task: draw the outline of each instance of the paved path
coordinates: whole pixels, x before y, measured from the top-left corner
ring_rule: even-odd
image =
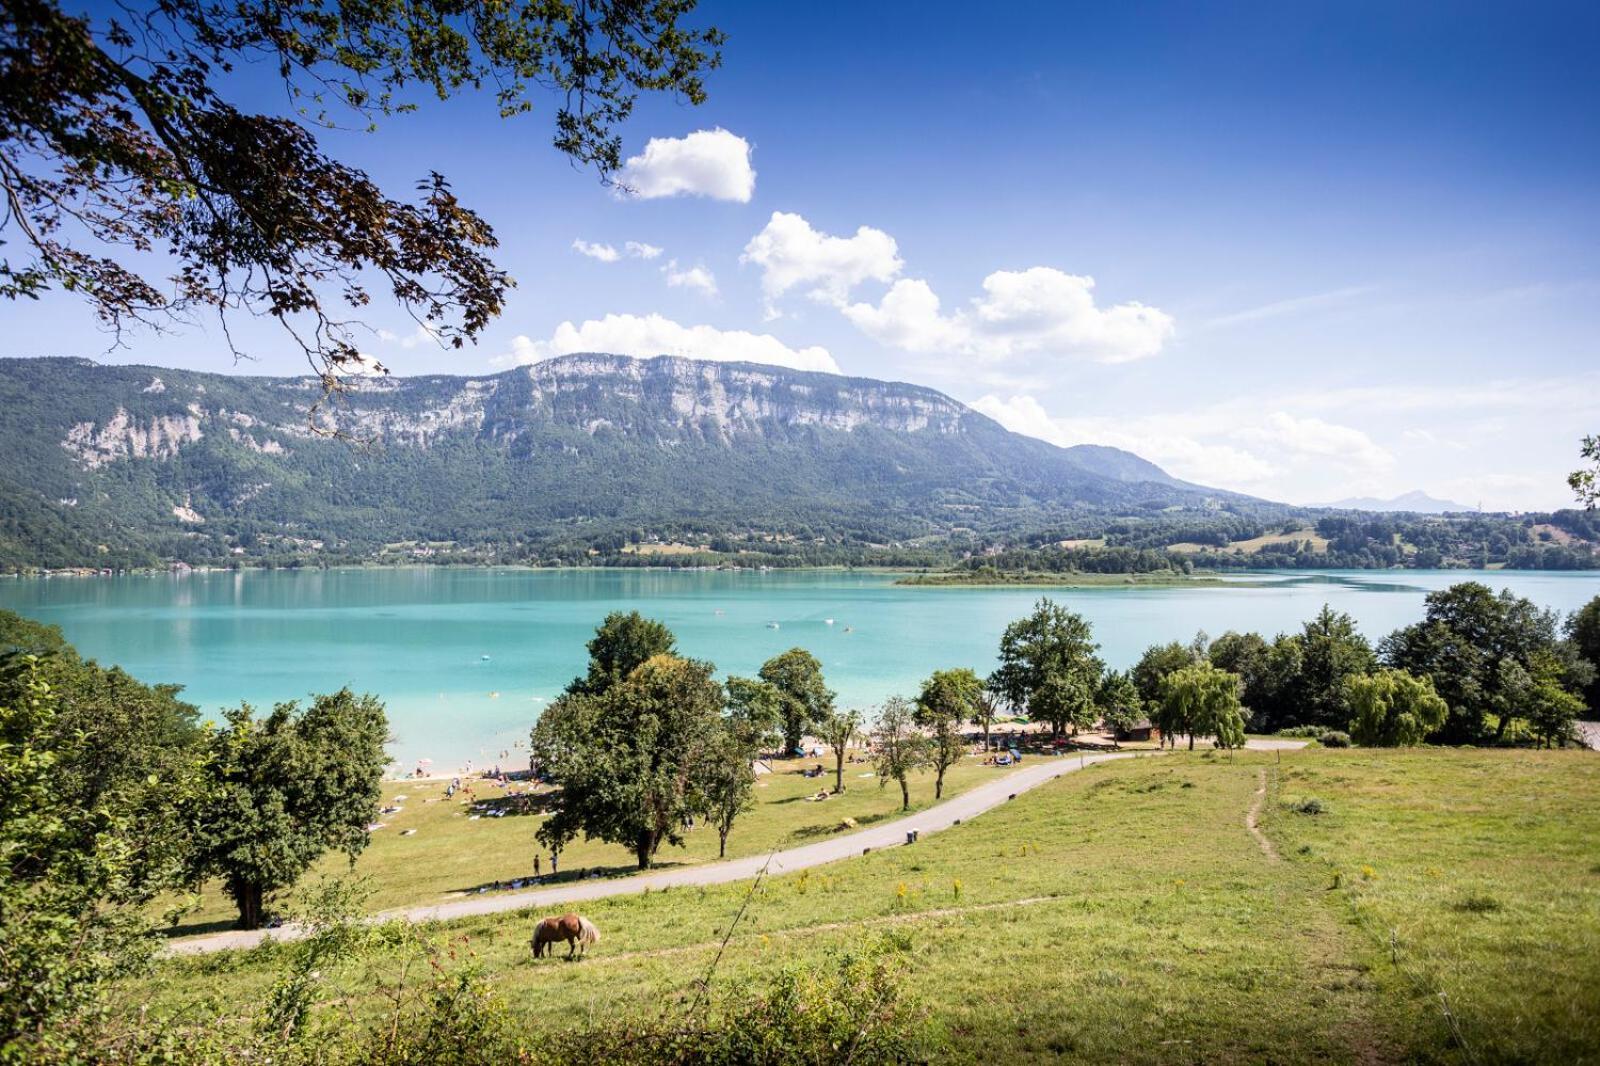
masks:
[[[977,816],[1030,789],[1088,765],[1137,756],[1137,752],[1077,756],[1035,756],[1023,768],[990,781],[921,812],[852,833],[773,853],[768,874],[779,875],[906,843],[906,832],[932,833]],[[641,875],[567,883],[550,888],[473,895],[436,904],[416,906],[377,915],[374,920],[402,918],[414,921],[436,921],[538,908],[676,887],[721,884],[753,878],[769,860],[765,854],[724,861],[660,870]],[[256,946],[268,937],[282,940],[299,938],[304,932],[293,924],[272,930],[232,931],[174,941],[167,950],[175,954],[195,954]],[[1304,742],[1251,740],[1247,748],[1304,747]]]

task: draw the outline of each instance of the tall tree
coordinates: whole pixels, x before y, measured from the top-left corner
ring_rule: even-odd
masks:
[[[50,1047],[71,1028],[62,1022],[93,1006],[108,982],[140,971],[156,947],[148,905],[161,891],[179,886],[189,838],[179,831],[194,800],[199,778],[197,762],[165,764],[160,773],[116,778],[87,805],[73,789],[68,768],[88,762],[82,749],[95,743],[90,733],[62,727],[59,698],[40,659],[26,656],[12,661],[6,690],[0,696],[0,1062],[71,1061],[79,1057]]]
[[[195,877],[218,876],[238,908],[240,928],[258,929],[265,917],[264,906],[271,894],[291,886],[327,850],[343,851],[352,861],[369,843],[368,825],[378,812],[388,730],[383,704],[371,695],[358,696],[345,688],[334,694],[317,696],[303,712],[295,702],[281,703],[261,719],[246,704],[225,713],[225,725],[210,738],[205,801],[200,805],[191,870]]]
[[[1290,694],[1302,724],[1320,725],[1330,729],[1342,729],[1350,719],[1344,684],[1349,677],[1372,671],[1378,663],[1369,643],[1359,632],[1352,617],[1325,605],[1316,617],[1307,622],[1298,636],[1299,652],[1299,669]]]
[[[490,83],[502,117],[532,110],[538,89],[556,97],[554,147],[609,180],[621,161],[617,126],[630,115],[640,92],[667,93],[698,105],[705,97],[702,75],[719,64],[722,34],[684,25],[694,0],[591,0],[580,2],[401,0],[263,3],[162,0],[68,14],[57,0],[17,0],[0,7],[0,166],[0,240],[14,242],[22,255],[0,262],[0,297],[16,299],[59,288],[82,296],[114,330],[134,322],[160,325],[196,312],[265,314],[281,321],[332,389],[343,372],[366,364],[337,305],[359,314],[374,281],[448,346],[472,341],[500,311],[512,279],[487,257],[497,242],[487,222],[459,203],[442,175],[420,174],[418,201],[393,199],[365,174],[327,154],[316,136],[319,128],[370,126],[431,96],[442,99]],[[232,97],[243,63],[281,81],[289,106],[281,113],[254,114]]]
[[[935,800],[942,798],[942,785],[947,770],[960,760],[965,751],[962,727],[974,714],[984,689],[983,682],[968,667],[936,671],[924,682],[916,704],[917,723],[930,734],[930,759],[935,772]]]
[[[902,793],[902,809],[909,809],[909,776],[928,767],[930,757],[928,740],[917,726],[915,705],[910,701],[897,696],[887,699],[881,709],[872,734],[875,768],[881,788],[891,780],[897,781]]]
[[[675,637],[665,623],[645,618],[637,611],[619,612],[608,614],[586,646],[590,658],[586,674],[570,683],[566,691],[571,694],[600,695],[624,679],[646,661],[657,655],[672,655],[675,651]]]
[[[1160,715],[1163,721],[1163,733],[1175,738],[1178,731],[1187,732],[1191,751],[1196,736],[1213,736],[1220,748],[1242,747],[1245,739],[1243,718],[1238,696],[1239,676],[1216,668],[1207,661],[1199,661],[1167,675],[1162,682]]]
[[[782,694],[775,686],[760,680],[729,675],[724,685],[727,695],[727,709],[730,726],[751,751],[756,754],[769,750],[782,740],[783,713],[784,699]]]
[[[854,710],[839,711],[835,710],[817,725],[823,741],[829,745],[835,760],[835,793],[842,793],[846,788],[843,777],[843,768],[849,747],[859,736],[863,723],[861,712]]]
[[[1193,664],[1195,660],[1192,648],[1176,641],[1148,647],[1130,671],[1130,679],[1138,692],[1148,714],[1155,720],[1162,703],[1162,683],[1169,674]]]
[[[1563,681],[1575,689],[1589,675],[1568,646],[1558,639],[1558,616],[1506,591],[1497,594],[1480,582],[1463,582],[1426,595],[1424,620],[1391,633],[1380,646],[1385,664],[1431,680],[1451,710],[1437,737],[1444,743],[1481,743],[1501,738],[1512,716],[1502,713],[1491,730],[1488,719],[1506,703],[1508,683],[1516,678],[1501,665],[1512,661],[1530,675],[1537,659],[1544,655],[1562,664]]]
[[[719,840],[719,857],[726,857],[726,841],[738,816],[753,808],[755,777],[753,764],[754,750],[748,745],[745,734],[730,722],[726,722],[706,746],[704,766],[694,775],[699,792],[697,806],[717,831]]]
[[[662,844],[682,845],[681,826],[700,806],[708,787],[703,777],[717,762],[715,748],[725,729],[721,714],[726,698],[708,663],[662,654],[654,656],[600,694],[567,693],[552,703],[540,717],[531,734],[531,756],[541,773],[557,787],[554,812],[536,832],[540,841],[557,851],[578,834],[629,847],[640,869],[648,869]]]
[[[1576,656],[1588,665],[1589,679],[1582,689],[1588,717],[1600,719],[1600,594],[1567,619],[1566,634]]]
[[[1116,738],[1131,729],[1144,716],[1143,703],[1136,688],[1127,672],[1108,671],[1096,695],[1096,705],[1108,731]]]
[[[1080,704],[1070,694],[1087,693],[1091,701],[1104,669],[1087,620],[1047,599],[1040,599],[1030,615],[1007,626],[1000,641],[1000,665],[989,678],[988,687],[1015,710],[1025,708],[1049,720],[1056,735],[1071,721],[1070,710]]]
[[[1346,680],[1347,701],[1353,715],[1349,728],[1354,741],[1362,746],[1387,747],[1416,745],[1442,726],[1448,713],[1448,705],[1435,691],[1431,679],[1418,678],[1399,670],[1381,669],[1374,673],[1353,675]]]
[[[984,748],[986,752],[990,745],[992,727],[999,710],[999,705],[994,693],[986,685],[974,702],[972,722],[982,728]]]
[[[798,752],[803,735],[815,723],[821,722],[833,712],[835,694],[826,687],[821,664],[810,652],[796,646],[769,660],[759,670],[759,677],[777,689],[783,700],[782,718],[785,749],[788,754]]]

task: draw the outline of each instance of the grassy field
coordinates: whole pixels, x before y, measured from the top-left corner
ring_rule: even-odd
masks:
[[[1255,554],[1268,546],[1292,543],[1309,542],[1313,551],[1326,552],[1329,543],[1327,539],[1317,534],[1312,527],[1308,526],[1291,533],[1278,532],[1266,534],[1253,538],[1232,542],[1223,550]],[[1178,542],[1167,546],[1168,551],[1193,553],[1202,551],[1219,550],[1212,545],[1206,545],[1193,542]]]
[[[1600,757],[1577,752],[1307,750],[1281,753],[1176,753],[1092,767],[921,843],[766,882],[753,896],[716,972],[723,983],[760,982],[792,962],[821,959],[892,929],[905,937],[928,1048],[938,1061],[1297,1062],[1581,1062],[1600,1056]],[[530,962],[527,916],[473,919],[436,932],[465,941],[531,1029],[667,1008],[704,971],[749,887],[723,886],[601,901],[583,906],[606,934],[594,955],[578,964]],[[128,989],[130,1000],[165,1010],[210,997],[243,1007],[259,998],[284,947],[165,962],[157,979]],[[376,1009],[395,963],[382,954],[336,978],[351,1010]]]
[[[383,825],[354,864],[353,874],[369,881],[373,911],[434,902],[532,877],[535,854],[541,855],[541,873],[549,878],[549,854],[536,843],[535,832],[543,817],[536,797],[525,806],[494,783],[468,778],[470,790],[445,799],[446,781],[384,782],[383,807],[399,806],[399,812],[379,816]],[[728,857],[765,852],[777,845],[806,843],[837,831],[846,817],[863,826],[901,814],[899,788],[881,789],[865,763],[846,764],[844,794],[819,803],[806,800],[834,782],[831,753],[822,759],[778,760],[772,764],[775,772],[758,778],[755,808],[740,817],[728,839]],[[635,873],[636,865],[628,848],[578,840],[561,855],[561,878],[572,880],[595,869],[607,876]],[[185,915],[175,931],[181,936],[231,927],[238,914],[218,884],[204,888],[199,908]],[[664,846],[656,858],[663,867],[715,860],[719,856],[716,831],[703,827],[688,832],[684,848]],[[944,795],[952,796],[1007,771],[968,757],[947,772]],[[913,811],[933,803],[933,777],[925,774],[912,780]],[[348,861],[339,854],[322,860],[311,876],[351,873]],[[827,771],[821,779],[804,777],[800,771],[821,763]],[[524,783],[511,782],[512,791],[529,787]],[[488,813],[499,808],[508,813],[496,818]]]

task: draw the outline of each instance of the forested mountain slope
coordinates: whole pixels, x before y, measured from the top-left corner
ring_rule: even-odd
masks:
[[[309,416],[321,393],[315,379],[235,376],[60,359],[0,359],[0,566],[132,565],[296,556],[359,558],[414,542],[480,548],[495,559],[549,559],[551,552],[614,550],[631,541],[670,535],[888,545],[969,530],[979,534],[1036,529],[1085,512],[1132,515],[1253,503],[1249,499],[1179,481],[1131,453],[1094,446],[1061,448],[1014,433],[941,393],[917,386],[737,363],[576,354],[486,377],[368,378]]]

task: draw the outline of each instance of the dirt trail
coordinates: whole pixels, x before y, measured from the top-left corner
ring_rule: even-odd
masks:
[[[1263,769],[1258,772],[1258,787],[1254,794],[1254,799],[1245,816],[1245,826],[1270,861],[1279,861],[1280,857],[1274,845],[1259,828],[1259,817],[1267,796],[1267,771]]]

